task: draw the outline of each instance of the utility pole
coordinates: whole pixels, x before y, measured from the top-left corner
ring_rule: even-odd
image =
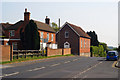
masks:
[[[59,24],[59,34],[58,32],[59,39],[58,44],[58,48],[60,48],[60,17],[58,22]]]

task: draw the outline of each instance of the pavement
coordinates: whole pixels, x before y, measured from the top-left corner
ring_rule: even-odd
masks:
[[[116,62],[115,67],[120,68],[120,59]]]
[[[3,80],[11,79],[12,80],[17,79],[15,80],[21,79],[25,79],[23,80],[29,79],[27,80],[36,79],[41,80],[48,79],[46,80],[51,79],[51,80],[55,79],[59,80],[64,79],[72,79],[70,80],[76,79],[74,80],[78,79],[83,80],[87,79],[96,80],[100,79],[109,80],[118,80],[119,71],[118,71],[119,69],[115,67],[115,61],[105,61],[107,60],[103,57],[86,57],[74,56],[71,56],[67,57],[63,57],[48,59],[39,60],[24,62],[11,64],[3,65],[4,67],[1,68],[2,72],[2,75],[0,75],[0,78],[3,78]]]

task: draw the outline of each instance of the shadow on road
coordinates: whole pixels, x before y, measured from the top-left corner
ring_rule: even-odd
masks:
[[[106,60],[106,58],[102,58],[102,59],[97,60],[100,61],[117,61],[115,60]]]

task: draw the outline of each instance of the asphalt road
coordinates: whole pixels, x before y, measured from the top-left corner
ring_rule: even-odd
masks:
[[[106,61],[105,58],[101,57],[85,57],[75,56],[71,56],[69,57],[63,57],[47,59],[38,60],[25,62],[11,64],[7,65],[3,65],[2,72],[2,76],[1,74],[0,78],[6,79],[7,78],[26,78],[30,79],[39,78],[39,79],[44,78],[54,78],[63,79],[67,78],[76,79],[92,79],[90,80],[102,78],[106,80],[108,78],[112,80],[118,80],[118,70],[120,69],[115,68],[114,65],[115,61]]]

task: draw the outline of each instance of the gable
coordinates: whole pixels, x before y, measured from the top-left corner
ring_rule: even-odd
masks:
[[[60,30],[61,31],[67,24],[69,28],[70,27],[71,30],[75,32],[74,33],[80,37],[89,38],[90,40],[90,36],[86,33],[85,32],[83,29],[75,25],[71,24],[67,22],[62,26],[62,28],[55,34],[58,34]]]
[[[62,27],[56,34],[60,33],[58,32],[61,31],[64,27],[68,26],[76,35],[80,36],[71,26],[67,24],[67,21]]]

